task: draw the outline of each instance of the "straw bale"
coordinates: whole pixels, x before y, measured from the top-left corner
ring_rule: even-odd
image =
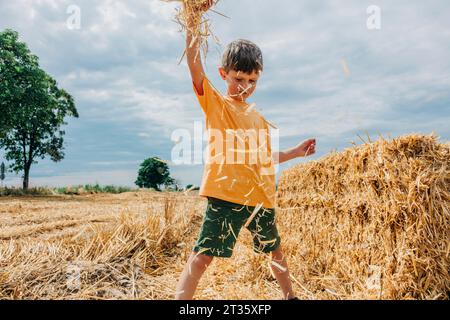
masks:
[[[436,135],[412,134],[389,140],[383,138],[347,149],[339,153],[334,152],[321,159],[298,165],[282,173],[279,181],[277,199],[279,224],[284,233],[286,251],[293,257],[290,264],[297,274],[303,274],[305,286],[312,292],[332,292],[335,298],[428,299],[447,299],[450,291],[450,143],[439,143]]]

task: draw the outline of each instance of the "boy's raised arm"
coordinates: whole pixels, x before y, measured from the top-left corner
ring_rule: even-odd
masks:
[[[199,95],[203,95],[204,94],[202,85],[205,75],[201,59],[200,49],[201,41],[201,37],[195,35],[199,33],[194,31],[200,27],[201,15],[205,12],[214,4],[214,0],[205,0],[204,4],[199,7],[192,10],[186,10],[186,4],[183,0],[183,4],[185,10],[188,14],[187,21],[186,44],[186,56],[188,65],[193,83]],[[190,15],[191,12],[195,12],[196,14]]]

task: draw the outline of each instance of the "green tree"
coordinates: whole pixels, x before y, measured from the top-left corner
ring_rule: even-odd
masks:
[[[25,93],[26,83],[24,77],[20,77],[18,73],[31,66],[36,66],[38,62],[38,58],[29,52],[25,43],[17,41],[18,35],[16,32],[7,29],[6,31],[0,33],[0,115],[0,138],[4,136],[8,130],[12,128],[14,106],[17,107]]]
[[[173,180],[170,176],[169,167],[164,161],[157,157],[153,157],[147,159],[143,161],[138,172],[138,176],[135,184],[141,188],[152,188],[156,190],[161,191],[160,186],[163,185],[167,186],[173,183]]]
[[[23,171],[23,188],[28,190],[30,169],[32,164],[37,163],[36,158],[44,159],[47,155],[55,162],[61,161],[64,157],[63,148],[65,131],[61,130],[61,126],[67,124],[64,120],[67,116],[79,117],[73,99],[65,90],[58,88],[55,80],[39,67],[38,57],[32,54],[25,43],[19,42],[17,32],[9,30],[0,33],[0,83],[5,82],[0,89],[0,106],[6,113],[8,119],[3,121],[0,139],[0,148],[5,148],[5,160],[12,161],[11,170],[18,173]]]

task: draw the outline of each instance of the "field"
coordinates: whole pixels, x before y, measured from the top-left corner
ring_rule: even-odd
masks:
[[[283,172],[279,180],[277,199],[277,225],[282,241],[282,247],[287,259],[295,292],[300,299],[448,299],[450,291],[450,143],[439,143],[436,136],[410,135],[388,141],[383,139],[330,154],[321,159],[298,165]],[[173,299],[178,278],[197,238],[207,201],[193,193],[170,192],[162,193],[141,190],[116,194],[95,194],[32,196],[0,196],[0,299]],[[195,299],[281,299],[282,295],[270,269],[270,257],[253,253],[250,233],[243,229],[238,238],[232,259],[215,259],[200,282]]]
[[[118,194],[99,194],[78,196],[0,197],[0,299],[172,299],[178,277],[194,243],[199,230],[206,201],[195,195],[148,192],[143,191]],[[281,294],[269,271],[268,258],[253,254],[250,237],[247,231],[242,231],[232,260],[215,260],[200,283],[196,299],[281,299]],[[317,298],[294,283],[300,298]],[[332,298],[325,290],[317,295]]]

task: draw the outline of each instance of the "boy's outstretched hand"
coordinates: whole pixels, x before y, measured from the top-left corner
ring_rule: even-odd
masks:
[[[300,157],[304,157],[309,156],[315,153],[316,149],[315,151],[316,140],[314,139],[310,139],[306,140],[295,147],[297,156]]]

